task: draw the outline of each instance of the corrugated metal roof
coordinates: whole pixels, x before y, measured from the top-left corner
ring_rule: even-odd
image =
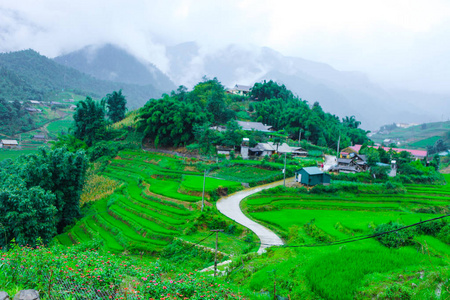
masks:
[[[322,172],[318,167],[305,167],[301,169],[305,170],[308,174],[313,175],[323,174],[323,170]]]
[[[270,130],[269,129],[273,127],[269,125],[264,125],[263,123],[257,122],[253,122],[237,121],[239,125],[240,126],[241,126],[243,130],[249,131],[253,130],[265,132],[270,132]]]
[[[392,148],[393,151],[398,152],[406,151],[407,152],[411,153],[413,156],[418,157],[426,157],[427,155],[427,151],[425,150],[417,150],[398,148]],[[362,145],[356,144],[358,145],[356,145],[348,147],[354,150],[354,151],[359,152],[361,148]],[[389,151],[391,148],[387,147],[383,147],[383,148],[385,151]],[[377,149],[380,147],[378,146],[369,146],[367,147],[372,147]]]
[[[18,142],[15,140],[1,140],[1,143],[5,145],[18,145]]]

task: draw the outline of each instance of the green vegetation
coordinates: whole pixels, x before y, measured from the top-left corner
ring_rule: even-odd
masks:
[[[66,67],[32,50],[24,50],[20,51],[7,53],[0,53],[0,98],[13,101],[39,100],[40,101],[59,101],[63,99],[70,99],[81,100],[80,95],[84,98],[88,96],[99,99],[103,95],[120,88],[128,95],[128,101],[130,106],[135,107],[139,107],[151,97],[157,97],[162,93],[150,85],[140,85],[121,83],[99,80],[91,76],[82,73],[72,68]]]
[[[13,240],[22,245],[35,245],[38,238],[42,238],[44,243],[48,243],[57,232],[62,232],[65,227],[73,223],[80,215],[80,208],[79,201],[83,186],[85,173],[87,166],[87,159],[83,151],[73,153],[64,148],[49,150],[42,148],[37,153],[26,156],[20,156],[16,161],[4,160],[0,162],[0,212],[0,222],[5,239],[0,239],[0,245],[5,246]]]
[[[274,279],[277,285],[277,294],[294,299],[363,299],[381,297],[380,299],[429,299],[439,285],[448,286],[446,279],[449,272],[449,220],[443,219],[378,237],[379,241],[371,239],[325,247],[304,247],[310,245],[345,240],[398,228],[403,224],[408,225],[450,213],[450,184],[440,185],[405,184],[406,192],[392,193],[385,189],[385,184],[374,184],[334,182],[328,187],[320,188],[321,193],[295,188],[274,188],[249,197],[242,203],[242,208],[254,219],[268,226],[280,234],[291,248],[277,248],[260,257],[252,258],[247,262],[235,260],[232,265],[230,278],[235,282],[254,290],[272,291]],[[445,179],[450,183],[450,175],[444,175]],[[450,295],[442,288],[442,295]]]
[[[111,179],[109,184],[102,185],[98,183],[85,191],[93,196],[93,191],[102,191],[105,197],[90,201],[83,193],[82,198],[85,204],[84,211],[85,216],[76,225],[56,238],[66,245],[81,243],[86,240],[86,234],[93,236],[95,232],[99,232],[104,248],[110,251],[119,252],[127,251],[132,252],[159,253],[171,245],[172,240],[176,237],[180,237],[186,241],[193,241],[197,238],[201,238],[205,230],[216,228],[218,223],[225,227],[232,224],[217,217],[217,211],[207,206],[204,213],[199,213],[203,181],[203,173],[196,168],[205,168],[203,163],[162,154],[139,151],[124,150],[118,153],[106,167],[97,169],[101,172],[92,171],[90,175],[91,180],[99,181],[102,177]],[[217,199],[219,194],[226,194],[241,188],[241,184],[233,181],[207,177],[205,187],[207,203]],[[231,250],[239,252],[250,250],[241,243],[235,243]],[[245,231],[239,226],[233,234],[241,234]],[[178,252],[185,251],[179,248]]]
[[[22,289],[35,289],[40,291],[40,299],[52,299],[62,297],[66,299],[129,299],[136,296],[141,299],[212,299],[254,299],[259,297],[252,296],[250,292],[240,289],[233,285],[199,272],[189,272],[177,266],[158,261],[154,262],[126,256],[120,256],[101,251],[91,250],[97,247],[98,239],[83,246],[71,247],[52,246],[48,248],[41,246],[36,249],[14,245],[9,251],[2,253],[1,259],[0,286],[11,295]]]
[[[450,136],[447,134],[450,130],[450,120],[445,122],[440,122],[426,123],[406,128],[402,128],[395,126],[389,126],[388,130],[383,130],[383,133],[378,133],[369,137],[375,142],[382,143],[384,139],[399,140],[402,144],[398,147],[405,148],[416,148],[425,149],[429,146],[433,146],[438,139],[443,139],[445,143],[450,143]]]

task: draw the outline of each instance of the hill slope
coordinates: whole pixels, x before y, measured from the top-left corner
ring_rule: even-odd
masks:
[[[380,143],[387,139],[400,142],[403,145],[412,148],[426,149],[427,146],[432,146],[439,139],[443,139],[446,143],[450,143],[450,121],[445,122],[440,122],[426,123],[406,128],[402,128],[398,127],[390,131],[378,133],[370,137],[374,142]]]
[[[311,103],[318,101],[325,110],[341,117],[353,115],[362,122],[361,126],[366,129],[374,129],[384,124],[395,122],[428,122],[441,119],[442,114],[450,116],[450,111],[442,103],[442,95],[438,97],[431,94],[426,96],[427,101],[423,101],[424,97],[416,93],[407,93],[403,91],[389,91],[373,83],[364,73],[340,71],[324,63],[311,61],[296,57],[289,57],[267,47],[243,47],[236,45],[231,45],[215,51],[205,52],[194,41],[166,48],[166,54],[170,63],[168,74],[177,84],[183,84],[189,86],[199,81],[203,76],[216,77],[225,85],[230,87],[239,84],[253,85],[254,82],[271,79],[284,84],[301,98]]]
[[[65,90],[71,90],[78,94],[87,95],[98,98],[103,97],[107,94],[115,90],[123,89],[123,94],[126,95],[130,108],[142,106],[149,99],[153,97],[159,97],[162,93],[151,85],[142,86],[130,84],[100,80],[84,74],[74,69],[61,65],[46,57],[32,50],[17,51],[19,52],[3,53],[0,54],[0,83],[8,88],[0,89],[0,97],[10,100],[27,100],[29,99],[46,100],[50,97]]]
[[[98,79],[122,82],[130,84],[145,85],[152,85],[158,89],[164,91],[170,91],[175,89],[174,83],[153,64],[144,64],[126,51],[111,44],[107,44],[100,47],[88,46],[80,50],[54,58],[55,61],[61,64],[78,70],[82,72],[93,76]]]

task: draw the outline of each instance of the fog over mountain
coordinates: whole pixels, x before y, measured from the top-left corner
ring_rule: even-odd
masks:
[[[364,73],[339,71],[327,64],[311,61],[296,57],[288,57],[268,47],[230,45],[212,52],[205,52],[195,41],[166,47],[166,57],[168,64],[167,75],[161,71],[151,62],[143,62],[119,47],[109,44],[101,46],[92,46],[55,58],[57,62],[70,66],[100,79],[113,80],[136,84],[151,84],[168,93],[181,84],[191,88],[205,76],[212,78],[217,77],[227,88],[239,84],[251,85],[264,80],[273,80],[284,84],[301,98],[311,103],[319,102],[325,110],[341,117],[354,115],[357,119],[362,121],[362,127],[373,130],[384,124],[396,122],[413,122],[418,123],[446,119],[450,116],[448,104],[449,96],[436,94],[386,89],[374,83]]]

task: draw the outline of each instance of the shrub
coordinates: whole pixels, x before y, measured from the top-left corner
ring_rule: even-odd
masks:
[[[402,285],[398,283],[394,283],[386,288],[386,290],[381,294],[379,299],[394,299],[405,300],[412,299],[413,293],[410,287],[402,286]]]
[[[419,225],[418,227],[418,231],[419,233],[429,235],[436,236],[446,224],[442,219],[440,220],[438,220],[424,223]]]
[[[412,242],[414,235],[414,230],[408,228],[406,229],[399,230],[391,233],[383,234],[377,237],[377,240],[385,246],[391,248],[396,248],[412,244]],[[387,223],[378,225],[375,229],[375,234],[379,234],[390,231],[402,228],[405,225],[394,222]]]
[[[448,244],[450,244],[450,223],[441,228],[441,229],[437,236],[439,239]]]

